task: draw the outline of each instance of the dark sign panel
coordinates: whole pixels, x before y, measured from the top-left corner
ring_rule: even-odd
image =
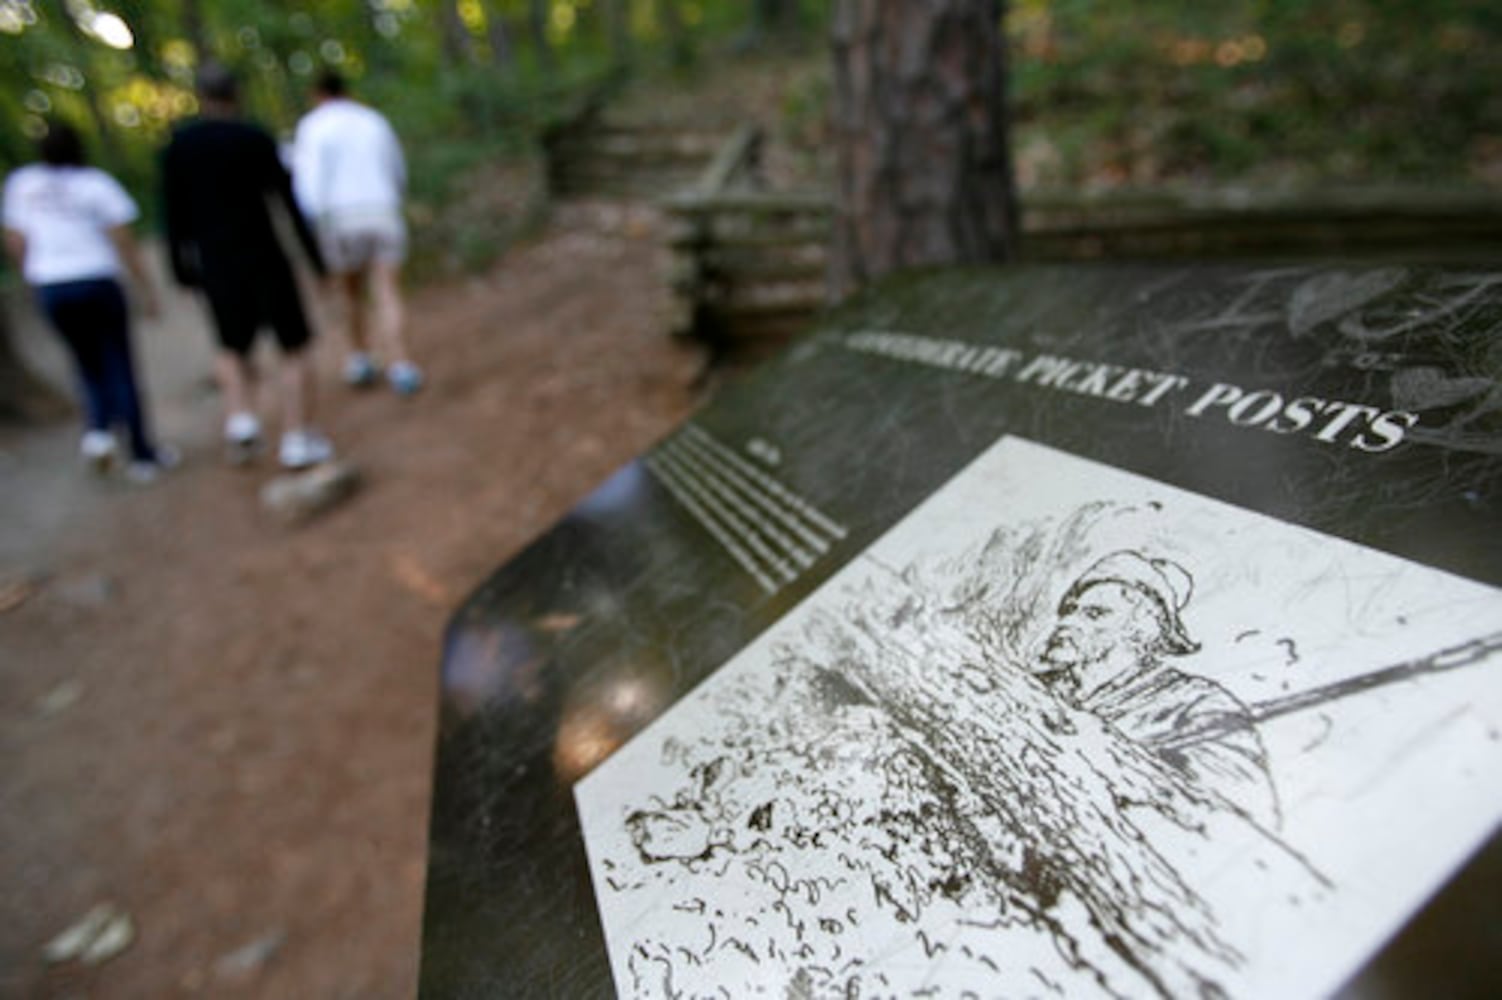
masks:
[[[1477,988],[1497,975],[1495,850],[1460,868],[1496,831],[1502,803],[1502,270],[1271,268],[1046,268],[941,273],[890,284],[852,305],[612,479],[473,595],[448,634],[424,942],[423,995],[824,996],[1305,995],[1375,987]],[[1394,944],[1387,943],[1444,886],[1442,898]]]

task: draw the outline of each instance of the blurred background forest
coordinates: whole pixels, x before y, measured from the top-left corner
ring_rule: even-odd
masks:
[[[95,162],[122,177],[152,213],[155,157],[175,120],[196,111],[191,85],[196,63],[210,55],[241,71],[250,113],[284,137],[305,108],[308,85],[322,67],[337,68],[354,82],[357,94],[387,112],[407,146],[413,183],[412,214],[419,251],[444,241],[448,265],[478,267],[499,252],[501,238],[483,226],[441,222],[454,205],[474,224],[474,186],[509,182],[494,166],[528,159],[546,129],[628,81],[638,100],[688,103],[718,87],[743,91],[750,75],[769,79],[761,117],[815,183],[827,168],[827,0],[317,0],[293,5],[264,0],[0,0],[0,168],[25,163],[46,116],[67,118],[87,132]],[[1119,5],[1090,0],[1013,0],[1005,18],[1011,49],[1013,151],[1023,192],[1226,186],[1280,190],[1362,184],[1457,188],[1502,186],[1502,92],[1494,81],[1502,44],[1502,6],[1483,0],[1236,0],[1194,6],[1154,0]]]

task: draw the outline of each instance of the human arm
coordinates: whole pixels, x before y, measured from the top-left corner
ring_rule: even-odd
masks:
[[[0,220],[3,220],[4,239],[4,250],[18,271],[23,271],[26,251],[26,239],[24,231],[22,217],[24,213],[17,188],[18,184],[16,176],[7,178],[0,203]]]
[[[195,287],[201,283],[201,271],[196,241],[193,233],[191,213],[187,207],[186,175],[180,148],[175,141],[165,149],[162,159],[162,201],[164,212],[168,257],[175,280],[184,287]]]
[[[316,220],[325,207],[321,199],[321,172],[324,168],[324,159],[316,125],[305,117],[298,125],[293,138],[290,162],[293,192],[297,204],[308,219]]]
[[[156,288],[146,264],[142,247],[127,224],[109,228],[108,235],[122,261],[131,275],[133,287],[144,315],[151,319],[160,316],[160,304]]]
[[[130,227],[140,218],[139,208],[133,198],[117,180],[103,171],[93,169],[87,176],[90,181],[88,195],[92,221],[110,242],[119,261],[130,274],[138,302],[144,314],[153,317],[157,314],[158,303],[154,284],[140,247]]]
[[[314,235],[308,220],[299,207],[292,193],[290,176],[282,170],[281,192],[298,237],[305,250],[311,265],[320,278],[328,278],[328,270],[317,240]]]
[[[402,148],[399,139],[389,123],[383,119],[387,145],[387,157],[398,192],[405,196],[408,182],[407,166]]]
[[[21,231],[6,226],[4,230],[4,244],[6,253],[18,271],[22,269],[24,265],[26,246],[25,236]]]
[[[292,178],[277,155],[274,143],[267,135],[264,163],[266,189],[284,206],[295,231],[312,267],[320,278],[327,277],[328,272],[318,243],[294,192]]]

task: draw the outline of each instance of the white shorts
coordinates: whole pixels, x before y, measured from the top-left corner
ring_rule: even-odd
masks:
[[[400,212],[394,211],[365,211],[327,216],[320,220],[318,227],[320,246],[329,270],[333,273],[351,273],[361,270],[373,262],[400,264],[406,256],[407,244],[406,226]]]

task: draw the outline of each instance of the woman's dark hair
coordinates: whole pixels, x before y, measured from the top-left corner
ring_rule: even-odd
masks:
[[[342,75],[333,69],[326,69],[320,74],[315,83],[315,92],[333,98],[343,97],[346,93],[347,89],[346,83]]]
[[[82,166],[85,162],[83,146],[78,132],[71,126],[61,122],[48,122],[46,131],[38,144],[38,151],[43,163],[54,166]]]

